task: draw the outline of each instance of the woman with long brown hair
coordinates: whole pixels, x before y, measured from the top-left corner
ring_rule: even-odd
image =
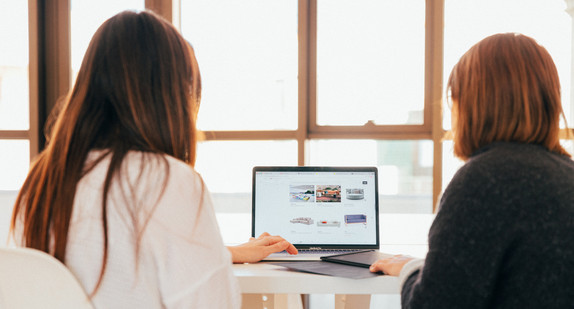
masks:
[[[532,38],[514,32],[486,37],[463,55],[452,71],[448,83],[453,112],[454,154],[467,162],[453,177],[442,196],[438,212],[429,232],[429,250],[425,260],[400,255],[374,263],[370,269],[399,277],[402,289],[402,306],[408,308],[571,308],[574,300],[574,163],[559,141],[560,119],[564,118],[561,102],[560,85],[556,68],[549,53]]]
[[[107,20],[96,32],[88,48],[73,89],[59,110],[57,119],[51,127],[47,146],[34,163],[16,201],[12,221],[12,228],[17,244],[48,252],[67,265],[92,297],[93,303],[99,308],[234,308],[240,305],[239,289],[230,267],[231,262],[250,262],[259,260],[272,252],[286,250],[296,254],[296,249],[280,237],[264,235],[244,245],[225,249],[220,236],[209,196],[201,178],[193,169],[197,143],[195,123],[200,101],[201,85],[198,65],[192,48],[171,24],[150,12],[131,12],[125,11]]]

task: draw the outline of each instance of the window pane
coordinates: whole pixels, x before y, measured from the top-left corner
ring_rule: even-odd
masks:
[[[28,41],[28,1],[2,1],[0,12],[0,56],[0,130],[29,130],[29,94],[28,71],[29,58]]]
[[[574,155],[574,140],[561,140],[560,142],[561,144],[564,148],[570,155]]]
[[[317,10],[317,121],[318,125],[362,125],[371,119],[377,124],[423,124],[424,95],[425,1],[379,0],[364,0],[356,2],[350,2],[346,0],[319,0]]]
[[[548,50],[552,56],[557,67],[561,82],[563,104],[566,115],[571,126],[574,122],[574,110],[572,106],[571,92],[572,72],[571,66],[572,50],[572,18],[566,11],[566,1],[562,0],[507,0],[503,1],[493,0],[446,0],[445,4],[444,59],[444,83],[445,87],[452,68],[463,53],[480,40],[492,34],[504,32],[518,32],[532,37]],[[448,120],[444,124],[451,124]]]
[[[71,0],[71,52],[73,77],[74,81],[80,67],[86,50],[93,35],[102,23],[109,18],[122,11],[127,10],[145,10],[145,0],[124,0],[120,1],[114,0],[101,0],[95,1],[75,0]]]
[[[252,170],[253,166],[280,165],[293,166],[297,165],[297,141],[211,141],[198,143],[196,170],[201,174],[213,196],[216,212],[251,212]]]
[[[457,170],[465,163],[461,160],[454,156],[453,149],[453,144],[454,146],[452,139],[447,141],[443,141],[443,157],[442,180],[442,191],[444,191],[452,179]]]
[[[310,144],[310,165],[351,166],[378,166],[379,180],[380,208],[381,212],[407,212],[428,213],[432,212],[432,194],[433,142],[428,140],[414,141],[356,140],[312,140]]]
[[[271,0],[246,0],[242,1],[226,0],[181,1],[182,32],[194,47],[202,75],[202,100],[198,122],[199,128],[203,130],[231,130],[296,129],[297,125],[298,79],[298,64],[297,1]]]
[[[29,169],[30,160],[29,145],[29,140],[0,140],[0,172],[0,190],[19,190],[24,181]]]

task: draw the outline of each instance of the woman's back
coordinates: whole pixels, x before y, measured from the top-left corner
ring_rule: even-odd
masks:
[[[231,272],[231,259],[221,240],[210,199],[199,175],[184,163],[171,157],[139,152],[129,152],[120,169],[122,177],[112,180],[107,204],[108,232],[108,253],[106,269],[102,282],[93,300],[97,308],[234,308],[239,307],[240,298],[236,280]],[[74,203],[66,254],[66,264],[78,278],[88,293],[93,290],[99,278],[103,260],[102,191],[109,164],[109,155],[96,165],[78,184]],[[102,155],[103,151],[92,151],[88,158],[88,163]]]
[[[574,215],[574,162],[566,156],[554,153],[538,145],[512,143],[496,143],[479,150],[457,173],[444,193],[440,209],[429,233],[429,250],[420,282],[434,283],[416,286],[414,280],[408,280],[402,290],[419,290],[410,296],[407,302],[414,307],[423,304],[430,308],[546,308],[563,308],[571,306],[574,294]]]

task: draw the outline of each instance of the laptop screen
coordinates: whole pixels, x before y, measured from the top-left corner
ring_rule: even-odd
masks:
[[[253,171],[253,204],[252,233],[255,237],[264,232],[281,236],[301,249],[313,247],[330,248],[379,248],[378,196],[377,169],[372,167],[255,167]]]

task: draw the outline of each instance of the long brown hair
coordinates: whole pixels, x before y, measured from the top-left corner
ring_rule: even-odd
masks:
[[[145,153],[167,154],[193,165],[195,161],[196,143],[196,130],[195,123],[199,105],[201,89],[199,70],[192,48],[171,24],[151,12],[135,12],[125,11],[107,20],[95,33],[87,50],[74,87],[60,108],[59,114],[52,127],[47,146],[33,164],[16,201],[11,223],[12,233],[17,226],[22,232],[22,245],[48,252],[64,263],[68,234],[77,184],[90,168],[85,166],[88,153],[95,149],[104,150],[104,156],[110,156],[110,163],[104,184],[102,212],[104,237],[103,266],[94,294],[100,284],[106,267],[108,245],[106,205],[112,179],[119,174],[122,161],[128,152],[133,150]]]
[[[560,115],[565,120],[561,103],[560,85],[556,66],[547,50],[530,37],[514,33],[495,34],[484,39],[469,49],[454,67],[448,80],[447,93],[450,92],[454,124],[454,154],[465,161],[480,148],[494,142],[501,141],[539,144],[554,152],[569,155],[559,142],[559,127]]]

